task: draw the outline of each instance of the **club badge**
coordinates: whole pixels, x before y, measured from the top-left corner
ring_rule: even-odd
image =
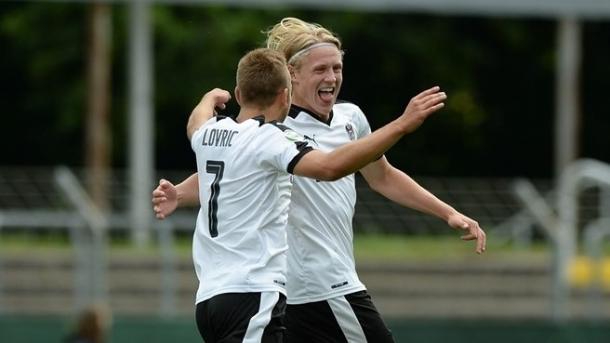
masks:
[[[346,131],[350,139],[351,140],[355,140],[355,135],[353,127],[351,124],[352,123],[347,123],[345,126]]]

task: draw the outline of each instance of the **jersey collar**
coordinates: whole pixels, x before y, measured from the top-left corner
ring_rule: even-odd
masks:
[[[330,126],[331,123],[333,118],[333,113],[332,109],[327,120],[326,121],[316,114],[308,110],[297,105],[292,104],[288,115],[292,118],[296,118],[301,112],[305,113],[309,115],[313,118],[329,126]]]
[[[256,116],[250,119],[256,120],[254,121],[258,121],[259,125],[260,126],[261,126],[265,123],[265,119],[264,115],[261,114],[261,115]]]

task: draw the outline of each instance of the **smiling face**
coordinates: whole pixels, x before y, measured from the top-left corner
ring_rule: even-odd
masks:
[[[311,111],[325,120],[329,117],[332,108],[336,101],[342,82],[342,53],[336,46],[328,45],[324,45],[310,50],[291,67],[292,84],[293,88],[292,99],[293,104]]]

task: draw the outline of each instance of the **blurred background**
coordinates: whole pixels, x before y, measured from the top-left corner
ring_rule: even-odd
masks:
[[[189,113],[204,93],[215,86],[233,91],[236,63],[244,53],[263,44],[263,31],[289,15],[326,26],[341,38],[345,50],[343,86],[339,98],[359,104],[375,130],[400,114],[411,97],[429,86],[440,85],[448,94],[447,106],[387,153],[389,160],[443,200],[480,222],[488,234],[488,253],[476,257],[473,244],[464,244],[442,221],[396,205],[371,192],[365,182],[358,180],[355,251],[360,275],[398,342],[491,341],[601,342],[610,335],[610,262],[606,258],[610,228],[610,117],[607,102],[610,85],[610,2],[599,0],[486,0],[343,0],[337,3],[319,0],[247,0],[67,1],[0,1],[0,107],[2,122],[0,173],[0,342],[59,342],[78,328],[83,318],[94,318],[108,342],[198,342],[192,306],[196,284],[189,248],[197,209],[184,209],[165,222],[154,220],[149,196],[161,176],[177,183],[197,169],[184,131]],[[233,101],[226,112],[238,110]]]

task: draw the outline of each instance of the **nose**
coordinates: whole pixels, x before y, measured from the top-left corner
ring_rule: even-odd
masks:
[[[329,69],[325,74],[325,81],[335,82],[337,79],[336,75],[332,69]]]

